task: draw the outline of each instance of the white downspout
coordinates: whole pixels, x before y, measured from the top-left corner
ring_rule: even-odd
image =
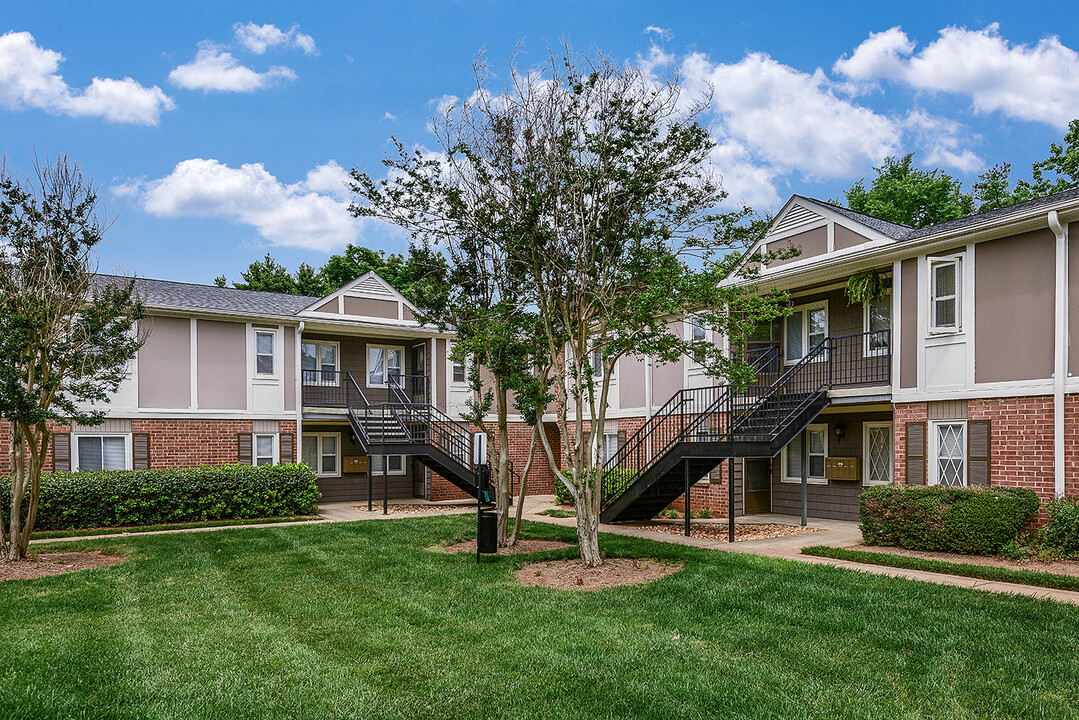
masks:
[[[296,330],[295,355],[295,364],[296,372],[295,385],[296,427],[296,440],[294,444],[295,460],[298,463],[302,461],[301,454],[302,447],[303,401],[302,395],[303,385],[302,380],[303,376],[302,367],[302,333],[305,327],[305,322],[301,320]]]
[[[1065,495],[1065,397],[1068,362],[1068,235],[1066,226],[1062,226],[1056,210],[1048,212],[1047,221],[1056,238],[1055,271],[1055,346],[1054,369],[1054,487],[1055,497],[1060,498]]]

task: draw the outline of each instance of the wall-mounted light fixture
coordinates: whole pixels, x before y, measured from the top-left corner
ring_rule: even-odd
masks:
[[[846,429],[844,424],[838,422],[834,427],[833,431],[834,431],[837,441],[842,441],[845,437],[845,433]]]

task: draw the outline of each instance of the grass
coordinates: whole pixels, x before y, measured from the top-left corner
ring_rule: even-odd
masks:
[[[542,511],[537,514],[558,518],[567,518],[576,517],[576,512],[573,510],[568,510],[556,508],[553,508]]]
[[[1016,569],[960,563],[881,552],[877,552],[820,546],[812,546],[801,549],[803,554],[884,566],[948,574],[987,580],[1015,583],[1064,590],[1079,591],[1079,577],[1034,570]]]
[[[627,537],[604,536],[601,543],[609,556],[651,557],[685,563],[683,571],[650,584],[587,593],[526,587],[515,582],[514,571],[528,560],[571,556],[570,550],[483,559],[427,549],[474,537],[473,519],[462,515],[69,541],[62,548],[126,553],[120,565],[36,580],[0,583],[0,715],[4,720],[66,718],[543,718],[948,718],[1079,717],[1079,654],[1066,649],[1079,646],[1079,607]],[[526,537],[573,540],[574,529],[529,522]]]
[[[274,517],[164,524],[133,526],[90,528],[74,530],[34,531],[31,536],[32,540],[42,540],[105,535],[145,533],[169,530],[182,530],[186,529],[226,527],[259,524],[299,522],[320,519],[319,516],[296,516],[292,517]]]

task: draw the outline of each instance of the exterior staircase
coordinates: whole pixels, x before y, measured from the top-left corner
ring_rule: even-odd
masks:
[[[729,458],[772,458],[818,417],[830,403],[829,390],[842,386],[891,384],[890,339],[887,330],[827,338],[809,351],[798,363],[784,370],[780,348],[772,347],[747,358],[755,378],[746,386],[723,385],[679,391],[608,460],[604,467],[601,512],[602,523],[651,519],[685,492],[687,484],[694,484]]]

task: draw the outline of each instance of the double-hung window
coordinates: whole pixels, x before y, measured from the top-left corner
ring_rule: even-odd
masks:
[[[863,484],[867,485],[886,484],[891,483],[893,478],[893,425],[889,422],[865,422],[863,426]]]
[[[276,463],[276,434],[254,434],[254,462],[255,466],[272,465]]]
[[[690,338],[693,343],[701,343],[707,340],[707,331],[700,319],[694,318],[689,320],[690,326]],[[693,353],[693,361],[701,365],[704,362],[705,354],[703,350],[699,348],[694,348]]]
[[[958,487],[967,486],[966,437],[966,421],[941,421],[931,423],[933,459],[932,475],[929,483]]]
[[[930,259],[929,266],[930,300],[930,319],[929,327],[931,332],[957,332],[962,328],[961,313],[961,276],[962,262],[960,257]]]
[[[867,331],[865,342],[865,356],[885,355],[889,352],[891,321],[891,294],[885,294],[880,297],[864,304],[864,324]]]
[[[605,463],[617,454],[618,448],[618,433],[605,433],[603,436],[604,452],[603,459]]]
[[[390,377],[399,380],[402,373],[403,348],[374,345],[368,345],[367,387],[387,387]]]
[[[121,470],[128,469],[128,435],[75,435],[77,469],[89,471],[112,470]]]
[[[603,356],[602,349],[597,347],[592,350],[590,356],[590,364],[592,372],[592,376],[596,379],[601,379],[604,371],[603,364]]]
[[[462,361],[452,361],[452,382],[457,383],[465,383],[467,380],[467,371],[465,363]]]
[[[801,482],[804,464],[806,466],[807,482],[821,484],[828,482],[825,475],[828,435],[826,424],[809,425],[804,434],[799,434],[784,448],[782,461],[783,465],[783,482]],[[803,438],[806,445],[803,447]]]
[[[255,369],[256,375],[260,375],[271,376],[275,375],[275,345],[276,333],[270,332],[256,331],[255,336],[256,353],[255,364]]]
[[[337,477],[341,474],[340,451],[340,435],[336,433],[325,433],[321,434],[304,434],[302,452],[303,462],[316,471],[317,475],[321,477]]]
[[[301,368],[303,384],[310,385],[334,386],[338,384],[339,356],[339,344],[334,342],[302,342],[301,347]]]
[[[401,475],[405,473],[404,457],[400,455],[391,455],[387,456],[375,455],[371,455],[369,462],[371,475],[381,475],[383,472],[384,463],[387,463],[387,474],[392,475]]]
[[[786,319],[785,328],[785,358],[788,363],[794,363],[800,360],[826,339],[828,322],[827,313],[827,302],[796,308]]]

